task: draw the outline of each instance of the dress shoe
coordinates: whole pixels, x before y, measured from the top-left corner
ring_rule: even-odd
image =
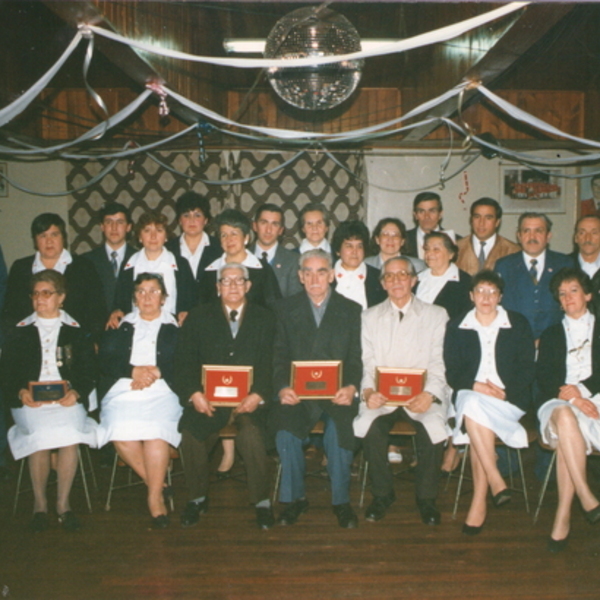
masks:
[[[387,508],[392,505],[395,500],[395,493],[392,491],[385,496],[375,496],[373,500],[365,512],[365,518],[367,521],[374,522],[381,520],[385,516]]]
[[[273,511],[271,507],[256,507],[256,522],[260,530],[267,530],[274,526],[275,522]]]
[[[169,523],[169,518],[166,514],[162,514],[152,518],[151,525],[152,529],[164,529],[168,527]]]
[[[492,500],[495,507],[498,508],[510,502],[512,498],[511,492],[506,488],[496,494],[497,495],[492,496]]]
[[[65,531],[72,532],[79,530],[82,526],[73,511],[68,511],[58,516],[59,523],[60,523]]]
[[[551,537],[549,537],[547,544],[547,550],[551,553],[555,554],[561,552],[565,550],[568,544],[569,534],[566,537],[560,540],[556,540]]]
[[[434,500],[417,500],[417,506],[419,510],[421,518],[423,523],[429,525],[439,525],[441,521],[440,513],[436,507]]]
[[[208,510],[208,496],[201,503],[191,501],[187,503],[180,517],[180,522],[183,527],[189,527],[198,524],[201,514],[205,514]]]
[[[43,512],[35,512],[29,525],[29,529],[34,532],[37,533],[45,531],[49,528],[49,522],[47,513]]]
[[[233,467],[228,468],[230,469],[224,471],[218,470],[217,469],[216,475],[218,480],[223,480],[227,479],[231,476]]]
[[[279,525],[293,525],[298,520],[299,516],[307,511],[309,507],[309,502],[305,497],[304,499],[300,499],[288,504],[284,510],[280,513],[278,521]]]
[[[593,509],[589,511],[585,511],[585,517],[590,524],[594,524],[600,521],[600,503],[598,506]]]
[[[469,525],[466,523],[463,524],[462,529],[462,533],[469,536],[474,536],[480,534],[484,526],[485,522],[485,519],[484,522],[479,526],[473,526]]]
[[[347,529],[354,528],[358,527],[358,520],[356,515],[349,503],[342,504],[333,506],[333,511],[337,518],[339,526]]]

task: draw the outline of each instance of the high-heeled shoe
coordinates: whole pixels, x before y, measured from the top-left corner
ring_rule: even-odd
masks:
[[[479,526],[473,526],[469,525],[466,523],[463,524],[462,529],[462,533],[469,536],[474,536],[480,534],[485,524],[485,519],[484,522]]]
[[[584,511],[585,517],[587,521],[591,524],[594,524],[600,521],[600,504],[593,509],[589,511]]]
[[[169,523],[169,517],[164,514],[152,517],[151,524],[152,529],[164,529],[168,527]]]
[[[566,537],[560,540],[556,540],[550,536],[547,543],[547,550],[552,553],[556,554],[565,550],[568,544],[569,534]]]
[[[498,508],[510,502],[512,498],[511,492],[506,487],[505,489],[492,496],[492,500],[495,507]]]

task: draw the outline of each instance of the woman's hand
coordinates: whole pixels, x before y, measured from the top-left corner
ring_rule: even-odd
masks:
[[[45,403],[39,402],[34,401],[32,395],[28,389],[21,389],[19,393],[19,398],[24,406],[29,406],[27,407],[34,408],[40,407]]]
[[[105,328],[106,330],[111,329],[117,329],[119,326],[122,319],[125,315],[122,310],[114,310],[111,314]]]
[[[186,311],[182,311],[178,313],[177,318],[178,324],[180,328],[183,324],[188,314],[188,312]]]
[[[161,375],[160,370],[155,366],[137,366],[132,369],[132,380],[131,389],[136,390],[141,390],[151,386],[156,380],[160,379]]]
[[[568,384],[560,387],[559,390],[558,398],[565,401],[569,401],[574,398],[581,398],[581,391],[577,385]]]
[[[572,399],[571,403],[584,413],[587,416],[593,419],[599,419],[600,415],[597,408],[595,404],[588,399],[578,397]]]
[[[64,407],[74,406],[79,398],[79,394],[75,390],[71,389],[67,393],[64,397],[58,400],[58,404]]]
[[[481,382],[475,382],[473,386],[473,390],[477,392],[485,394],[496,398],[502,400],[506,400],[506,394],[504,390],[490,381],[489,379],[485,383]]]

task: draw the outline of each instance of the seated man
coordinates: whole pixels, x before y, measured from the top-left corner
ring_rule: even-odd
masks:
[[[447,315],[443,308],[422,302],[411,293],[417,281],[413,266],[407,258],[397,257],[388,260],[382,268],[381,279],[388,296],[387,300],[362,313],[362,352],[363,360],[362,399],[359,416],[354,420],[354,430],[357,437],[362,438],[365,457],[369,464],[369,471],[374,499],[364,515],[367,521],[377,521],[383,518],[387,509],[394,501],[393,476],[387,461],[388,433],[397,420],[407,421],[415,427],[418,458],[416,473],[416,501],[423,523],[440,524],[440,514],[435,505],[444,444],[450,432],[447,423],[448,396],[443,357],[443,344]],[[387,399],[375,389],[375,367],[393,367],[427,370],[424,390],[410,400],[406,407],[386,406]]]
[[[230,263],[219,268],[217,286],[220,299],[209,304],[199,305],[191,310],[181,330],[176,356],[175,388],[185,409],[178,428],[182,431],[182,452],[184,459],[184,472],[189,490],[190,499],[181,516],[181,525],[193,526],[208,509],[209,450],[218,441],[218,432],[232,419],[237,428],[236,444],[246,467],[250,501],[256,508],[256,520],[260,529],[268,529],[275,523],[269,496],[268,462],[262,431],[265,420],[265,402],[272,397],[272,355],[274,331],[274,320],[270,311],[245,299],[251,285],[247,268],[237,263]],[[212,406],[200,384],[202,365],[241,365],[253,367],[253,383],[249,394],[236,409]]]
[[[280,502],[287,503],[279,518],[279,524],[288,525],[295,523],[300,515],[308,510],[308,501],[305,495],[305,464],[303,445],[314,425],[320,420],[325,421],[324,447],[328,462],[327,469],[331,480],[333,511],[341,528],[357,527],[357,518],[349,503],[350,468],[353,460],[354,439],[352,423],[357,411],[355,399],[362,371],[360,352],[360,306],[333,291],[330,287],[334,277],[331,255],[320,248],[301,254],[299,276],[305,290],[283,300],[277,306],[277,325],[274,356],[274,382],[280,402],[273,415],[277,432],[276,442],[282,466]],[[301,400],[290,386],[291,363],[298,360],[313,361],[343,360],[342,385],[332,400]]]

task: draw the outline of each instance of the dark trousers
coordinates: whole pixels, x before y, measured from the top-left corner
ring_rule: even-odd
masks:
[[[261,432],[247,413],[236,416],[234,423],[237,428],[237,434],[235,440],[236,447],[244,462],[246,469],[250,503],[254,504],[269,498],[268,460],[263,439]],[[194,499],[208,495],[209,483],[209,452],[219,440],[218,432],[213,434],[203,441],[198,440],[188,431],[184,429],[182,433],[181,449],[184,461],[184,471],[190,499]]]
[[[369,464],[369,471],[373,496],[385,496],[393,492],[393,475],[388,460],[388,440],[389,432],[395,422],[401,420],[411,423],[415,427],[416,433],[417,462],[416,473],[416,494],[417,500],[432,500],[436,499],[444,446],[444,442],[433,444],[423,424],[410,418],[402,407],[387,415],[382,415],[375,419],[363,441],[363,446],[365,457]]]

